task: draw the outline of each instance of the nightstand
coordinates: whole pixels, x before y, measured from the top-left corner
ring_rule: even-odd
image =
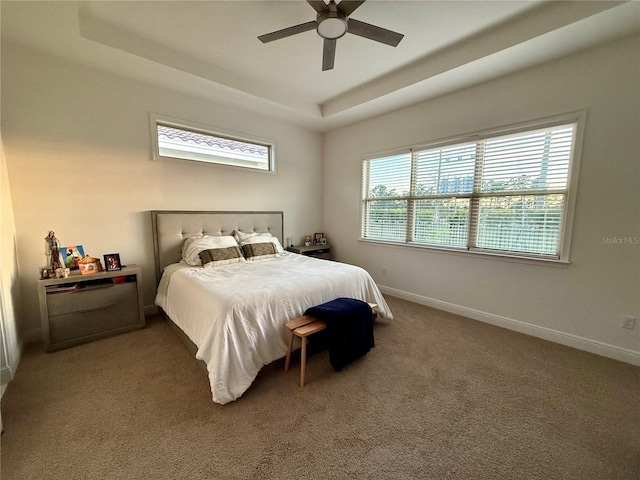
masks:
[[[321,259],[332,260],[331,249],[329,245],[312,245],[310,246],[292,246],[287,248],[287,251],[303,255]]]
[[[141,269],[135,265],[129,265],[120,270],[83,275],[75,271],[67,278],[41,280],[37,281],[44,344],[47,351],[52,351],[77,345],[118,333],[130,331],[144,327],[145,323],[141,283]]]

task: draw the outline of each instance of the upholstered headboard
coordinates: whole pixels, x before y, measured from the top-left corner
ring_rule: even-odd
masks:
[[[208,235],[231,235],[236,230],[247,232],[269,233],[278,238],[283,245],[283,212],[226,212],[204,211],[151,211],[156,275],[156,282],[159,283],[163,270],[167,265],[179,262],[181,258],[181,250],[184,239],[201,234]]]

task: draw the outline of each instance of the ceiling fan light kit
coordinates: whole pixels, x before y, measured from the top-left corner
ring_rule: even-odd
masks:
[[[361,5],[366,0],[343,0],[338,4],[331,0],[328,5],[322,0],[306,0],[317,12],[316,20],[297,25],[259,36],[259,40],[266,43],[310,30],[315,28],[319,36],[324,39],[322,71],[333,69],[335,57],[336,40],[348,33],[356,35],[395,47],[402,41],[403,35],[383,28],[353,19],[349,19],[349,15]]]
[[[318,14],[316,30],[320,36],[326,39],[336,39],[341,37],[348,32],[347,17],[340,12],[328,12],[325,14]]]

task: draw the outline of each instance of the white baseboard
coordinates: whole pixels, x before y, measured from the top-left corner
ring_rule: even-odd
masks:
[[[539,338],[599,355],[634,365],[640,366],[640,352],[623,348],[571,334],[539,326],[462,306],[384,286],[379,285],[380,292],[416,303],[452,313]]]

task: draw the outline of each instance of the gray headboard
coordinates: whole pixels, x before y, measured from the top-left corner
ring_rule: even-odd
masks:
[[[156,283],[159,283],[163,269],[170,264],[179,262],[181,258],[181,250],[184,239],[201,234],[210,235],[231,235],[236,230],[247,232],[270,233],[279,239],[280,243],[284,245],[283,240],[284,231],[283,226],[283,212],[263,212],[259,211],[249,212],[190,211],[151,211],[156,275]]]

